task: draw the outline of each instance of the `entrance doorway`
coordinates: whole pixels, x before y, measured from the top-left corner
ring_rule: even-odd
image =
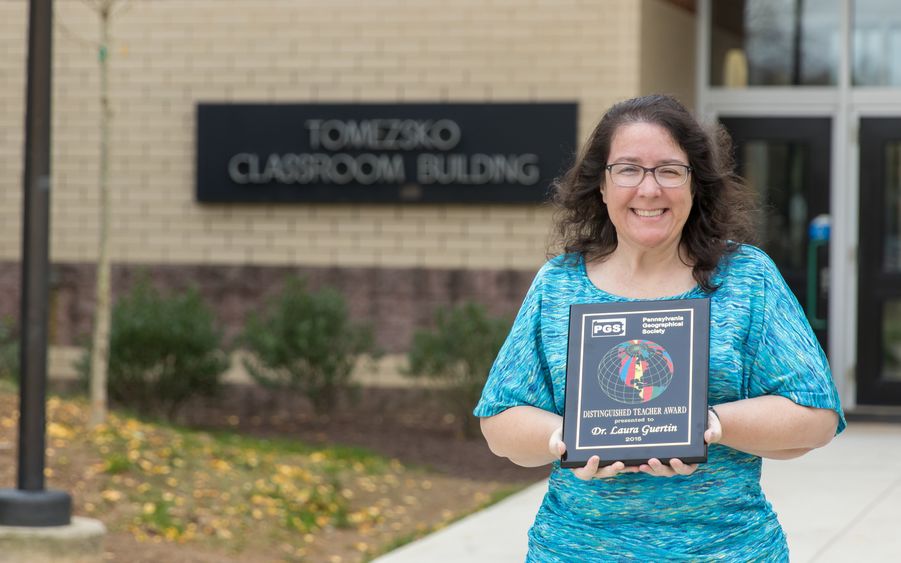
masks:
[[[831,118],[790,118],[726,117],[719,119],[733,136],[737,171],[759,195],[763,211],[759,224],[758,239],[761,246],[774,261],[804,310],[823,349],[828,350],[828,238],[831,140]]]
[[[857,403],[876,405],[901,404],[901,118],[862,118],[860,122],[859,136],[860,158],[860,196],[859,235],[857,369]]]

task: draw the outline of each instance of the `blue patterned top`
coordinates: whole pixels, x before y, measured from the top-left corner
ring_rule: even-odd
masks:
[[[708,448],[708,460],[691,475],[662,478],[639,473],[621,474],[613,478],[582,481],[555,462],[552,466],[548,490],[529,535],[529,561],[551,562],[600,561],[788,561],[788,550],[783,531],[760,486],[761,458],[715,443]],[[709,295],[698,287],[672,298],[711,297],[709,403],[716,404],[769,394],[784,396],[801,405],[831,409],[839,414],[838,434],[846,425],[827,361],[800,307],[772,260],[758,248],[745,245],[722,261],[711,280],[721,287]],[[506,341],[498,355],[474,413],[480,417],[492,416],[516,405],[528,405],[563,414],[569,305],[579,303],[631,300],[601,291],[589,280],[582,257],[565,254],[548,261],[537,274]]]

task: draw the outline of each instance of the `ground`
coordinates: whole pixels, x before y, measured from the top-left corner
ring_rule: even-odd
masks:
[[[357,497],[354,502],[380,507],[385,516],[360,536],[360,529],[325,526],[314,534],[300,534],[276,546],[248,539],[246,550],[220,549],[215,541],[170,542],[159,536],[141,539],[115,523],[117,508],[99,499],[113,487],[109,482],[93,486],[90,467],[97,465],[97,459],[81,459],[66,449],[67,464],[58,463],[62,450],[53,435],[63,427],[50,427],[48,467],[54,469],[47,486],[72,492],[76,514],[107,520],[111,531],[106,542],[107,560],[135,562],[210,562],[321,561],[344,562],[365,561],[391,545],[398,545],[443,525],[492,499],[545,477],[547,470],[520,468],[490,453],[481,437],[465,438],[460,436],[460,419],[445,409],[439,395],[420,389],[367,388],[355,400],[345,399],[327,415],[316,415],[304,399],[278,392],[271,392],[255,387],[231,387],[217,399],[196,401],[182,409],[179,424],[209,430],[225,429],[248,436],[277,437],[317,444],[358,446],[399,461],[404,466],[372,490],[372,498]],[[15,430],[12,417],[0,418],[0,487],[14,486]],[[15,407],[15,394],[0,394],[0,414],[9,414]],[[126,491],[129,485],[127,478],[117,486]],[[297,544],[303,547],[305,555],[297,556]],[[57,416],[52,406],[50,420]]]
[[[463,437],[460,417],[449,412],[445,406],[440,392],[421,388],[393,388],[367,387],[345,399],[328,415],[317,416],[302,398],[255,387],[236,386],[229,389],[222,397],[197,402],[183,409],[181,417],[185,424],[200,428],[232,428],[251,435],[283,435],[314,443],[334,443],[364,447],[386,456],[396,458],[405,463],[423,465],[440,474],[462,477],[475,481],[497,481],[522,484],[534,482],[547,475],[547,469],[523,468],[495,456],[490,452],[481,436]]]

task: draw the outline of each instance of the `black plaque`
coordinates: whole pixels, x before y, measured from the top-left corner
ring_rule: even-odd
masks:
[[[628,465],[639,465],[654,457],[665,463],[675,457],[686,463],[706,462],[707,448],[703,436],[707,423],[708,362],[709,352],[709,299],[684,299],[572,305],[570,318],[563,434],[567,450],[560,462],[563,467],[583,467],[591,456],[599,455],[601,467],[620,461]]]

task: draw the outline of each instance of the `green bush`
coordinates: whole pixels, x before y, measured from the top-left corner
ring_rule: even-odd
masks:
[[[243,362],[249,374],[257,381],[266,386],[287,388],[301,393],[309,399],[317,413],[325,413],[335,405],[340,392],[351,389],[351,373],[359,356],[373,351],[373,336],[369,327],[355,324],[350,321],[344,300],[336,291],[327,288],[316,292],[308,291],[304,280],[290,279],[281,293],[274,298],[260,314],[252,315],[245,328],[242,342],[251,355]]]
[[[18,329],[15,320],[10,317],[0,318],[0,379],[15,381],[19,381],[19,372],[20,368],[19,363],[19,344]]]
[[[454,308],[439,309],[436,313],[434,330],[417,330],[408,356],[409,364],[407,375],[413,377],[427,377],[447,386],[446,396],[453,413],[463,422],[462,430],[465,436],[472,437],[478,434],[476,422],[471,412],[479,398],[493,362],[510,329],[510,322],[503,319],[490,317],[481,305],[474,303],[465,303]]]
[[[108,373],[108,392],[112,402],[136,409],[143,414],[161,414],[172,419],[186,400],[196,396],[213,396],[218,390],[221,376],[229,366],[228,357],[222,349],[222,335],[215,322],[213,314],[194,289],[175,295],[164,296],[145,282],[140,282],[132,291],[117,302],[112,311]],[[89,377],[90,349],[76,367],[85,382]]]

